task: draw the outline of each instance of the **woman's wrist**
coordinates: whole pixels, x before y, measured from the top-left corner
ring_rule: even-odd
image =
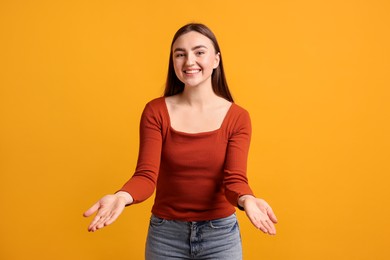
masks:
[[[133,198],[128,192],[123,191],[119,191],[116,193],[115,194],[117,197],[125,202],[125,205],[129,205],[133,203],[134,199]]]
[[[243,195],[239,197],[238,202],[238,207],[243,210],[244,210],[244,203],[246,199],[252,197],[250,198],[254,198],[254,196],[249,194],[245,194],[247,195]]]

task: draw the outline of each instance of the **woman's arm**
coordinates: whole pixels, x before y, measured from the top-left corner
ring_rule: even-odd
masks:
[[[251,123],[249,113],[246,111],[242,111],[235,124],[235,128],[234,132],[229,139],[225,164],[225,174],[224,181],[226,198],[234,205],[245,211],[249,219],[255,227],[261,230],[265,233],[272,235],[276,234],[276,230],[274,225],[277,221],[276,217],[271,208],[266,201],[255,197],[248,183],[246,174],[247,166],[247,160],[251,136]]]
[[[240,196],[249,194],[254,195],[248,183],[247,174],[247,161],[251,135],[251,123],[249,113],[242,109],[233,120],[232,124],[233,126],[229,137],[226,154],[224,168],[224,179],[225,195],[227,199],[232,205],[237,206],[237,203]]]
[[[113,223],[123,211],[125,206],[140,202],[151,196],[155,188],[156,181],[160,162],[162,141],[161,126],[161,119],[155,109],[154,110],[149,102],[142,113],[140,125],[140,144],[139,153],[136,171],[129,181],[127,181],[120,191],[113,194],[104,196],[85,212],[83,216],[88,217],[92,215],[96,212],[96,215],[87,229],[93,232]]]
[[[132,177],[126,182],[120,190],[121,191],[127,192],[132,195],[133,203],[138,203],[144,201],[152,195],[155,189],[160,165],[162,145],[162,118],[159,107],[155,107],[155,103],[152,101],[147,104],[142,114],[140,126],[140,140],[139,151],[136,170]]]

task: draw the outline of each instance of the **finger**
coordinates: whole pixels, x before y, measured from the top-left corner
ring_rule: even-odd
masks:
[[[104,227],[107,226],[113,222],[112,218],[116,213],[118,217],[119,215],[119,213],[118,215],[115,210],[111,211],[99,212],[96,217],[100,216],[95,223],[91,224],[93,230],[95,231]],[[114,219],[115,220],[117,217]]]
[[[275,214],[274,213],[271,207],[268,207],[267,210],[267,214],[270,219],[273,223],[277,223],[278,221]]]
[[[90,224],[88,228],[88,231],[94,231],[96,230],[96,226],[99,221],[101,217],[99,216],[95,216],[91,223]]]
[[[110,217],[111,218],[107,219],[106,223],[104,224],[108,225],[112,224],[119,216],[122,212],[124,210],[118,210],[114,212],[113,212]]]
[[[93,206],[83,213],[84,217],[88,217],[90,216],[99,209],[100,205],[100,203],[98,202],[93,205]]]
[[[93,220],[90,225],[88,229],[90,231],[96,231],[98,229],[102,222],[104,222],[106,217],[105,216],[106,214],[98,212],[98,213]]]
[[[269,232],[267,228],[264,226],[266,225],[260,224],[258,228],[259,229],[264,233],[267,234]]]
[[[97,225],[98,229],[99,229],[105,226],[105,222],[106,222],[108,218],[109,220],[109,216],[102,216],[98,222]]]
[[[250,215],[252,216],[248,216],[253,225],[257,228],[260,228],[261,223],[258,220],[255,215]]]
[[[268,230],[267,229],[258,218],[256,215],[252,215],[254,216],[249,216],[249,218],[252,223],[256,228],[261,230],[262,232],[267,233],[268,233]]]
[[[104,227],[105,225],[104,224],[105,222],[104,221],[101,221],[96,225],[96,229],[100,229]]]
[[[265,226],[268,231],[268,232],[270,235],[274,235],[276,234],[276,230],[274,225],[272,221],[268,219],[267,219],[263,221],[264,226]]]

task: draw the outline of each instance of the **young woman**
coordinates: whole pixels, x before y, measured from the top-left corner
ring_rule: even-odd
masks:
[[[137,166],[134,175],[117,193],[105,196],[83,214],[87,217],[97,212],[88,229],[93,232],[114,222],[126,206],[141,202],[150,197],[156,187],[156,194],[152,212],[146,245],[146,259],[242,259],[241,239],[235,212],[235,207],[245,211],[249,219],[255,227],[270,235],[276,234],[275,225],[277,220],[270,206],[263,200],[255,197],[248,184],[246,175],[247,157],[250,143],[251,125],[248,112],[234,103],[225,78],[220,48],[214,35],[205,25],[192,23],[184,26],[177,31],[172,41],[167,81],[164,96],[150,101],[146,106],[141,117],[140,130],[140,146]]]

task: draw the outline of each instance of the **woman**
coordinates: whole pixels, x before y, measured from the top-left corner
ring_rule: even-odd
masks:
[[[87,217],[98,211],[88,229],[93,232],[114,222],[126,206],[141,202],[151,196],[156,186],[156,195],[151,217],[146,246],[146,259],[242,259],[241,240],[235,212],[235,207],[245,211],[249,219],[255,227],[270,235],[276,234],[274,223],[278,222],[270,206],[263,200],[255,197],[248,184],[246,173],[246,168],[251,132],[251,126],[248,112],[234,103],[225,78],[220,49],[214,34],[204,24],[186,24],[177,31],[172,41],[167,81],[164,96],[150,101],[146,106],[141,117],[139,158],[134,175],[116,194],[105,196],[83,214]]]

